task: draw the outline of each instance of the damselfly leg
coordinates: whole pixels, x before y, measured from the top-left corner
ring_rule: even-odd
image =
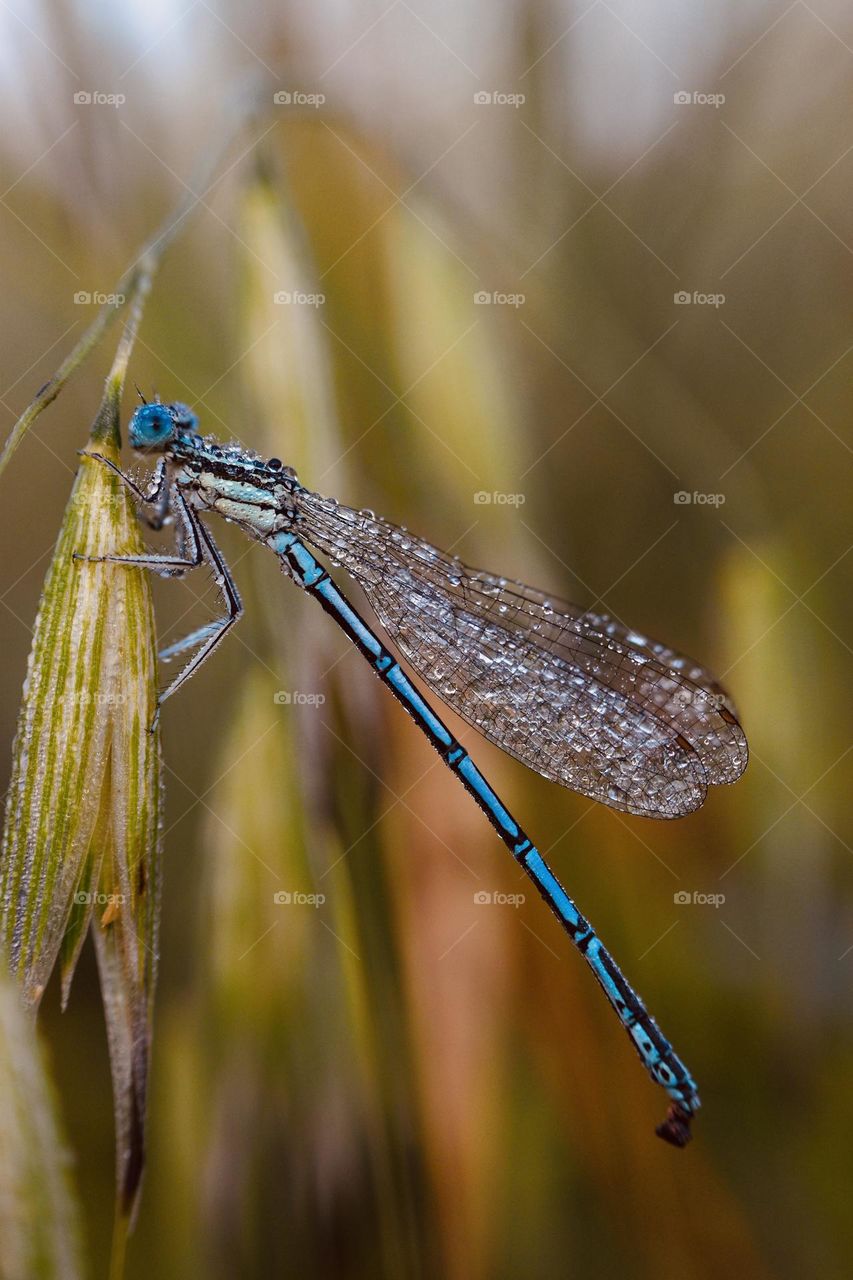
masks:
[[[106,466],[130,488],[150,528],[162,528],[172,510],[178,515],[175,555],[152,554],[136,556],[111,555],[96,557],[75,555],[76,559],[110,563],[146,569],[165,577],[180,577],[204,563],[208,564],[226,608],[226,614],[199,628],[161,652],[160,658],[166,661],[198,645],[191,659],[159,696],[151,729],[156,728],[163,702],[175,692],[199,669],[243,613],[242,601],[234,579],[212,536],[175,485],[170,484],[164,463],[160,463],[147,490],[141,490],[134,480],[102,455],[92,453],[84,455]],[[150,508],[151,519],[146,517],[146,508]]]

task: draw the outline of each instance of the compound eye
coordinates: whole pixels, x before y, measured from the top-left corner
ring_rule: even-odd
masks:
[[[171,440],[174,430],[173,418],[167,407],[149,404],[137,409],[130,423],[129,433],[131,446],[141,449],[163,447]]]

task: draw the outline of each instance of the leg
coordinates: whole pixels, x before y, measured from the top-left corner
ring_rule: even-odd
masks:
[[[690,1138],[689,1122],[700,1103],[693,1079],[592,928],[534,846],[464,750],[401,669],[397,661],[355,611],[320,564],[293,534],[278,534],[275,545],[300,585],[315,597],[352,640],[479,805],[521,867],[526,872],[592,970],[640,1056],[652,1080],[663,1087],[671,1099],[669,1114],[656,1133],[671,1144],[683,1147]]]
[[[115,472],[143,505],[153,504],[158,515],[148,523],[155,528],[161,528],[168,512],[175,507],[180,518],[176,555],[107,556],[91,557],[75,555],[75,559],[113,563],[144,568],[167,577],[178,577],[204,563],[209,564],[227,609],[225,616],[205,625],[164,650],[159,657],[167,661],[197,644],[198,650],[174,680],[160,693],[151,730],[158,724],[161,704],[195,673],[242,614],[243,608],[239,592],[224,560],[210,533],[179,491],[169,485],[164,462],[159,465],[147,492],[143,491],[113,463],[100,455],[88,454]]]
[[[204,559],[197,520],[192,517],[189,507],[182,495],[169,484],[165,460],[160,461],[147,491],[142,490],[111,461],[98,454],[86,454],[82,456],[91,457],[109,468],[126,484],[143,509],[147,506],[153,507],[153,514],[145,517],[150,528],[159,529],[163,527],[173,506],[177,508],[182,522],[176,539],[176,555],[108,556],[95,557],[75,555],[75,559],[83,559],[93,562],[117,563],[145,568],[166,577],[179,577],[201,564]]]
[[[166,523],[170,507],[170,488],[167,476],[165,459],[160,458],[147,489],[143,491],[132,479],[110,460],[98,453],[90,453],[85,450],[78,450],[79,455],[95,460],[114,472],[131,491],[142,509],[143,518],[152,529],[159,530]],[[154,511],[146,512],[145,507],[152,507]]]
[[[243,607],[239,591],[227,565],[212,536],[181,495],[175,495],[192,531],[192,535],[199,549],[200,559],[209,564],[227,609],[225,616],[208,624],[167,648],[160,656],[167,660],[195,644],[200,642],[200,646],[188,663],[160,695],[152,729],[158,723],[161,704],[175,692],[195,673],[242,615]]]

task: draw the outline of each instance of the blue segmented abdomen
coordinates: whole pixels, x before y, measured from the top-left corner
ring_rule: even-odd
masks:
[[[548,904],[564,922],[572,940],[584,956],[653,1078],[666,1089],[673,1100],[695,1112],[700,1104],[696,1086],[688,1070],[677,1056],[648,1013],[639,997],[630,986],[598,936],[547,865],[537,849],[532,846],[521,861]]]

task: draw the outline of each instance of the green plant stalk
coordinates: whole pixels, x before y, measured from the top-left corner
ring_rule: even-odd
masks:
[[[159,854],[162,799],[159,733],[150,731],[157,699],[156,633],[148,578],[143,570],[88,559],[112,554],[139,555],[144,549],[130,493],[115,473],[84,454],[59,534],[37,617],[14,750],[12,775],[0,853],[0,943],[19,982],[24,1003],[35,1010],[58,960],[65,1004],[86,930],[94,933],[108,1033],[116,1120],[117,1166],[117,1243],[124,1239],[136,1205],[144,1160],[144,1130],[159,908]],[[117,464],[120,450],[119,409],[127,368],[153,271],[150,263],[143,266],[130,301],[130,310],[90,435],[90,448]]]

